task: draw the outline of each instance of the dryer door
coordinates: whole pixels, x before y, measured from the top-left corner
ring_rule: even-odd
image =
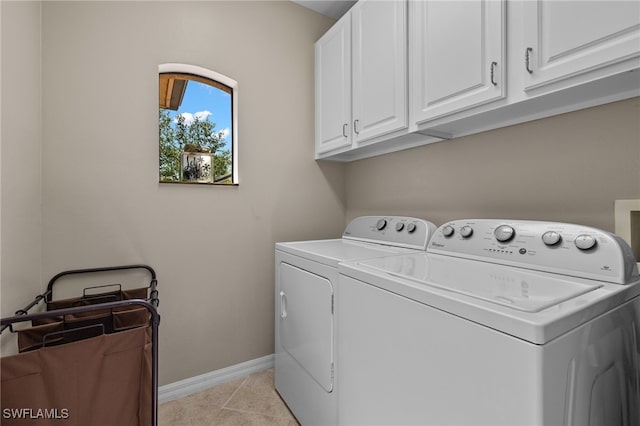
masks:
[[[327,392],[332,392],[333,386],[333,285],[327,278],[314,274],[286,263],[279,263],[280,273],[279,316],[279,340],[281,345],[320,386]]]

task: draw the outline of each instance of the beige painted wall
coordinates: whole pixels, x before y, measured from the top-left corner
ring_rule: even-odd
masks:
[[[346,167],[347,219],[364,214],[399,214],[416,216],[430,220],[439,225],[449,220],[464,218],[507,218],[572,222],[614,231],[614,200],[640,198],[640,98],[632,99],[439,143],[352,163]]]
[[[344,166],[337,164],[318,165],[313,159],[313,43],[331,25],[332,20],[289,2],[48,2],[42,4],[43,98],[43,158],[44,276],[70,268],[138,262],[148,263],[158,271],[160,295],[160,384],[169,383],[274,353],[274,242],[283,240],[338,237],[344,226]],[[222,187],[158,184],[158,63],[179,62],[201,66],[229,76],[239,83],[239,187]]]
[[[1,167],[1,238],[0,313],[2,317],[9,316],[29,303],[36,295],[44,290],[41,280],[42,246],[41,199],[41,92],[40,73],[41,69],[40,40],[40,4],[36,2],[13,2],[1,1],[0,5],[2,18],[1,25],[2,110],[1,121],[2,160]],[[14,336],[5,331],[2,336],[2,353],[7,354],[15,352]]]

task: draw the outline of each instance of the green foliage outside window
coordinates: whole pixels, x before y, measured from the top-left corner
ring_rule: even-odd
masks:
[[[216,130],[216,124],[209,120],[208,116],[203,119],[197,116],[188,124],[183,115],[177,114],[175,120],[164,108],[159,108],[159,115],[160,173],[160,182],[182,182],[182,156],[184,152],[210,152],[213,157],[213,166],[214,174],[213,179],[215,183],[232,183],[231,176],[232,159],[230,150],[225,148],[225,132]]]

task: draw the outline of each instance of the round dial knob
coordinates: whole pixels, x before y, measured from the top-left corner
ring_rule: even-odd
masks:
[[[380,231],[384,229],[385,228],[387,224],[387,220],[385,219],[379,219],[376,224],[376,229]]]
[[[407,231],[408,233],[412,233],[416,231],[417,227],[418,226],[414,223],[409,223],[407,226]]]
[[[472,236],[473,232],[473,228],[467,225],[464,226],[460,228],[460,233],[463,238],[468,238]]]
[[[511,226],[507,225],[500,225],[495,229],[494,234],[495,238],[500,242],[507,242],[511,240],[515,235],[515,231]]]
[[[582,234],[580,235],[579,235],[575,238],[574,243],[578,249],[583,250],[587,250],[591,249],[596,246],[597,242],[595,238],[593,236],[586,234]]]
[[[395,227],[396,231],[400,232],[401,231],[404,229],[404,223],[400,222],[398,222]]]
[[[554,231],[546,231],[542,236],[542,240],[544,244],[548,246],[552,246],[558,244],[562,240],[561,236],[558,232]]]
[[[442,229],[442,232],[445,237],[451,237],[454,233],[454,229],[453,227],[449,225],[445,225]]]

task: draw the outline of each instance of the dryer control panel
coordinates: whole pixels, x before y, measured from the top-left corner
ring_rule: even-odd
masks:
[[[621,284],[628,284],[638,279],[638,268],[632,250],[626,242],[618,236],[605,231],[580,225],[553,222],[482,219],[450,221],[437,229],[428,246],[428,252],[514,266],[590,279],[594,279]]]
[[[343,234],[343,238],[348,239],[366,242],[370,242],[420,250],[426,250],[429,241],[437,228],[433,223],[425,220],[411,217],[397,216],[361,216],[352,220],[346,228]]]

